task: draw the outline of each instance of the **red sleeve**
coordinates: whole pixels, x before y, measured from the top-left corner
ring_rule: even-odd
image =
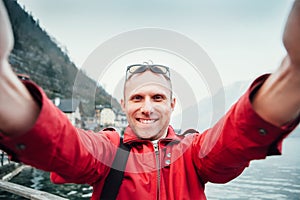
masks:
[[[1,148],[11,155],[13,160],[19,161],[33,166],[40,169],[47,171],[55,172],[61,178],[53,181],[60,182],[92,183],[104,175],[103,172],[108,172],[108,165],[112,162],[110,158],[114,156],[119,140],[116,132],[109,134],[104,134],[89,132],[80,129],[76,129],[70,122],[66,116],[49,100],[41,88],[32,82],[28,81],[24,81],[25,85],[37,102],[41,107],[41,112],[35,124],[30,131],[18,137],[13,138],[7,137],[0,133],[0,142]]]
[[[256,159],[263,159],[269,155],[281,155],[281,150],[282,140],[299,124],[300,116],[296,119],[285,126],[281,127],[277,127],[262,119],[253,109],[251,103],[251,98],[267,78],[269,75],[264,75],[255,80],[253,83],[243,96],[231,108],[221,120],[212,128],[206,131],[202,135],[197,135],[194,141],[194,162],[202,179],[206,182],[224,183],[229,181],[241,174],[244,169],[248,166],[250,161]]]

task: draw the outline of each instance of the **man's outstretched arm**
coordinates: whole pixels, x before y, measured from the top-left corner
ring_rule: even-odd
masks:
[[[287,56],[283,60],[278,70],[270,76],[266,82],[264,83],[255,96],[252,101],[254,110],[263,118],[267,121],[278,126],[282,126],[299,116],[300,112],[300,0],[296,0],[293,6],[287,21],[283,37],[283,42],[287,52]]]
[[[2,0],[0,2],[0,132],[8,136],[14,136],[19,135],[26,132],[32,127],[36,120],[38,116],[40,108],[39,107],[23,84],[19,81],[17,77],[12,70],[8,62],[8,58],[9,54],[13,47],[13,41],[14,41],[10,23],[7,13]]]

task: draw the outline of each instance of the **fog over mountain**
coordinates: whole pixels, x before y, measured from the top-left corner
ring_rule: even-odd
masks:
[[[213,126],[216,121],[228,111],[233,104],[243,95],[250,86],[253,80],[243,81],[236,82],[224,88],[224,90],[219,92],[212,97],[208,97],[203,99],[196,104],[186,109],[179,115],[173,116],[173,121],[180,122],[180,127],[175,127],[182,131],[186,130],[190,128],[197,128],[198,131],[201,132]],[[300,137],[300,129],[299,127],[288,137]],[[223,94],[221,93],[225,94],[225,103],[217,99],[224,99],[219,96]],[[216,102],[213,107],[212,99]]]

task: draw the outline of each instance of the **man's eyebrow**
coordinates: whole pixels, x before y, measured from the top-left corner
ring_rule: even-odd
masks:
[[[158,93],[154,93],[150,96],[162,95],[160,96],[167,96],[167,94],[162,92],[156,92]]]
[[[133,94],[128,96],[130,97],[130,98],[138,96],[142,96],[141,97],[144,95],[140,94]]]

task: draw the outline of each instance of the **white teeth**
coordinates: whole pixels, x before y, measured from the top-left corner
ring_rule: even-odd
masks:
[[[155,120],[151,120],[149,119],[145,120],[141,119],[139,121],[142,123],[146,124],[150,124],[155,122]]]

